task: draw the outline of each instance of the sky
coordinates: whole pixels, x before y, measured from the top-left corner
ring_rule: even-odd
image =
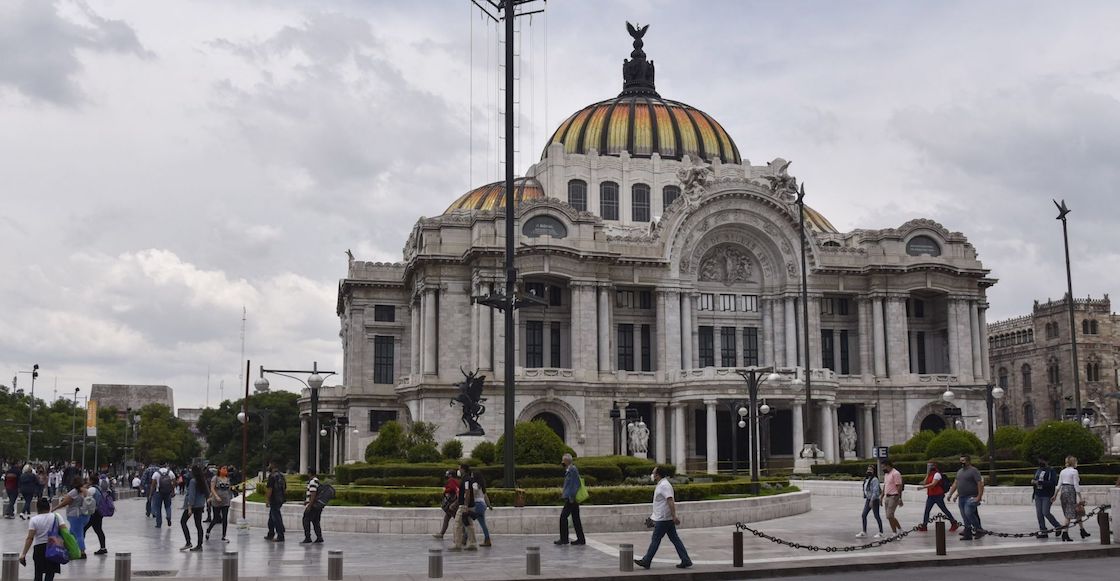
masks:
[[[341,367],[335,292],[350,248],[358,260],[397,261],[416,218],[440,214],[462,192],[502,176],[497,154],[496,29],[466,0],[386,1],[172,0],[0,0],[0,379],[0,385],[37,362],[41,368],[36,394],[47,398],[95,383],[171,384],[179,407],[214,405],[242,390],[241,319],[245,312],[245,357],[271,368]],[[727,129],[745,158],[757,165],[781,156],[807,188],[807,201],[841,230],[894,227],[923,216],[967,235],[998,284],[989,290],[989,321],[1029,313],[1034,299],[1060,298],[1065,292],[1061,230],[1051,198],[1064,198],[1070,206],[1070,243],[1075,295],[1097,297],[1120,288],[1115,184],[1120,183],[1120,4],[1109,1],[786,1],[552,0],[545,13],[519,20],[518,173],[537,159],[547,137],[569,113],[621,91],[621,64],[631,48],[624,22],[650,23],[644,50],[656,62],[659,93],[707,111]],[[297,383],[272,377],[272,388],[296,389]]]

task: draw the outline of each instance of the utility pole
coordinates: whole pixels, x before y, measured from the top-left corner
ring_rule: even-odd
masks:
[[[1062,222],[1062,226],[1065,256],[1065,262],[1067,278],[1067,304],[1071,339],[1074,388],[1074,404],[1076,411],[1076,420],[1081,423],[1083,413],[1080,390],[1080,375],[1077,345],[1077,330],[1075,318],[1075,306],[1072,285],[1071,267],[1068,240],[1067,214],[1071,213],[1063,199],[1060,203],[1054,199],[1054,203],[1060,214],[1055,218]]]

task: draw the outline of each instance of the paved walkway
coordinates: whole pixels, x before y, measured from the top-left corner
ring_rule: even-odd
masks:
[[[287,544],[266,543],[262,528],[229,530],[230,544],[218,542],[216,533],[200,553],[179,552],[184,540],[177,520],[172,528],[154,529],[154,520],[144,518],[141,500],[119,501],[117,516],[105,520],[110,556],[93,556],[97,541],[92,535],[88,540],[90,559],[64,566],[63,577],[92,579],[113,577],[113,552],[131,552],[134,577],[156,575],[186,578],[220,578],[222,550],[239,551],[241,578],[310,577],[324,579],[328,549],[344,550],[346,578],[426,578],[428,548],[449,547],[450,542],[419,535],[331,534],[324,545],[300,545],[299,523],[290,523]],[[544,577],[602,577],[618,574],[618,544],[631,543],[640,557],[649,541],[648,532],[597,534],[589,530],[587,547],[554,546],[550,535],[510,535],[493,538],[495,546],[474,552],[445,553],[446,578],[524,578],[525,546],[540,546]],[[859,530],[860,501],[851,498],[815,498],[813,512],[752,525],[770,534],[805,544],[840,546],[861,542],[852,535]],[[746,535],[744,544],[747,571],[768,567],[851,557],[864,564],[924,559],[934,554],[934,533],[914,533],[897,543],[848,555],[798,550]],[[1065,543],[1055,540],[986,538],[968,543],[949,538],[949,557],[1016,552],[1026,554],[1052,550],[1091,549],[1100,547],[1095,522],[1089,529],[1093,537],[1083,542]],[[681,530],[681,535],[699,572],[727,569],[731,563],[732,527]],[[997,531],[1022,532],[1036,527],[1031,507],[994,506],[981,508],[985,525]],[[0,546],[4,552],[19,551],[26,532],[26,522],[17,519],[0,521]],[[675,573],[676,559],[672,545],[664,541],[652,572]],[[921,507],[908,504],[898,512],[904,524],[911,527],[921,516]],[[682,506],[682,518],[688,519],[687,505]],[[25,568],[24,579],[32,572]]]

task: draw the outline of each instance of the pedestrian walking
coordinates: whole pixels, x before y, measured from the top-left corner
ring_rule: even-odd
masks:
[[[492,547],[491,538],[486,521],[485,515],[487,511],[493,508],[490,502],[488,495],[484,476],[479,473],[473,473],[471,485],[473,488],[473,517],[477,520],[483,535],[483,541],[478,545],[481,547]]]
[[[152,484],[155,472],[159,469],[153,464],[149,464],[142,473],[140,480],[140,495],[146,499],[146,504],[145,509],[147,518],[154,516],[154,508],[156,492]]]
[[[4,507],[4,519],[15,519],[15,504],[19,494],[19,485],[20,473],[18,468],[14,462],[5,470],[4,479],[5,490],[8,500]]]
[[[156,528],[161,528],[165,514],[167,526],[171,527],[171,513],[172,499],[175,495],[176,479],[175,473],[169,467],[165,461],[153,474],[150,485],[154,504],[152,511],[156,519]]]
[[[19,493],[23,500],[23,505],[20,511],[20,519],[31,518],[31,506],[33,498],[38,497],[39,483],[38,477],[30,463],[24,465],[19,481]]]
[[[1039,527],[1038,538],[1045,538],[1049,537],[1046,525],[1048,520],[1054,532],[1055,537],[1060,537],[1064,529],[1052,513],[1052,506],[1058,482],[1058,475],[1045,458],[1038,457],[1038,466],[1031,481],[1032,487],[1032,498]]]
[[[896,510],[903,505],[902,494],[904,487],[901,474],[894,466],[892,461],[885,459],[882,463],[883,469],[883,505],[887,519],[893,534],[898,534],[902,529],[901,525],[896,517]]]
[[[269,464],[270,473],[266,483],[266,499],[269,510],[268,525],[268,531],[265,537],[266,540],[277,542],[284,542],[285,529],[281,509],[286,499],[286,480],[284,474],[279,471],[277,463],[274,461]]]
[[[960,455],[961,466],[950,488],[949,497],[950,503],[956,496],[964,527],[964,531],[961,537],[961,541],[970,541],[981,538],[985,534],[980,525],[979,507],[982,502],[985,487],[982,475],[971,463],[971,455]]]
[[[304,538],[300,544],[324,543],[321,527],[321,515],[324,507],[318,502],[320,482],[317,476],[317,472],[313,468],[308,471],[309,477],[305,493],[304,508],[302,521],[304,533]],[[313,527],[316,537],[313,541],[310,534]]]
[[[36,494],[36,498],[40,498],[47,493],[48,487],[48,477],[47,470],[40,464],[36,469],[36,473],[38,481],[38,488]]]
[[[455,517],[459,507],[459,482],[454,472],[447,470],[444,475],[445,483],[441,505],[443,513],[443,519],[440,533],[432,535],[434,538],[441,539],[445,536],[448,526],[451,521]]]
[[[53,500],[58,493],[62,480],[62,470],[58,467],[52,467],[48,476],[48,491],[49,497]]]
[[[60,529],[69,527],[67,523],[61,516],[51,512],[51,505],[49,500],[45,498],[39,498],[37,502],[37,515],[31,518],[28,527],[28,532],[23,549],[19,557],[21,565],[26,566],[26,556],[29,550],[33,552],[34,576],[35,581],[53,581],[55,575],[61,572],[60,565],[46,558],[46,549],[50,533],[56,526]]]
[[[205,538],[209,540],[212,529],[220,522],[222,529],[221,542],[229,543],[227,536],[228,518],[232,497],[232,486],[227,467],[223,466],[218,469],[218,474],[211,480],[211,490],[209,504],[213,506],[214,516],[207,528]]]
[[[1059,475],[1059,479],[1061,506],[1064,518],[1062,541],[1070,541],[1074,540],[1069,536],[1069,528],[1072,520],[1079,525],[1081,539],[1087,538],[1091,535],[1084,529],[1084,500],[1081,493],[1079,474],[1077,467],[1078,459],[1072,455],[1065,458],[1065,466]]]
[[[677,513],[673,488],[667,477],[666,469],[660,465],[656,465],[650,476],[651,481],[656,483],[653,496],[652,513],[649,519],[652,523],[653,532],[650,544],[643,558],[633,560],[636,564],[648,570],[663,538],[666,534],[674,546],[681,561],[675,566],[681,569],[690,568],[693,564],[682,541],[679,537],[676,528],[681,522]]]
[[[474,495],[473,478],[469,464],[461,463],[456,475],[460,478],[459,495],[459,506],[455,519],[455,526],[453,530],[453,546],[448,550],[453,551],[460,551],[464,549],[463,543],[466,542],[465,550],[474,551],[478,549],[473,520]]]
[[[52,508],[52,512],[66,507],[66,515],[69,525],[69,529],[77,541],[80,551],[80,559],[87,559],[85,539],[85,525],[96,511],[96,501],[88,492],[87,482],[81,476],[75,476],[70,485],[70,489],[57,505]]]
[[[862,530],[855,536],[862,538],[867,536],[867,517],[869,513],[872,513],[878,525],[878,533],[874,534],[874,538],[881,538],[883,533],[883,525],[879,510],[881,501],[881,488],[875,465],[869,465],[865,472],[865,478],[862,485],[863,497],[865,501],[861,516],[862,526]]]
[[[936,462],[929,462],[927,466],[927,474],[922,484],[917,488],[926,490],[927,496],[922,522],[917,531],[926,532],[932,508],[937,506],[945,516],[949,518],[951,523],[950,532],[954,532],[959,528],[959,524],[945,504],[945,496],[949,487],[948,479],[943,473]]]
[[[560,538],[553,544],[562,545],[569,544],[569,538],[568,519],[571,518],[577,540],[571,542],[572,545],[584,545],[586,542],[579,512],[579,503],[576,497],[581,486],[578,468],[574,465],[572,455],[566,452],[562,457],[562,464],[565,469],[565,474],[562,492],[562,498],[564,505],[560,514]]]
[[[97,508],[83,527],[83,536],[88,530],[93,529],[98,539],[100,547],[98,551],[95,551],[95,555],[104,555],[108,553],[106,546],[106,536],[103,529],[103,522],[104,516],[100,510],[101,502],[101,498],[103,494],[110,494],[110,488],[102,488],[100,485],[89,485],[87,488],[88,494],[93,497]]]
[[[202,466],[196,464],[190,471],[191,477],[188,484],[185,488],[183,503],[183,510],[180,522],[185,538],[185,545],[179,550],[195,552],[202,550],[202,543],[204,536],[202,522],[202,515],[210,493],[203,470]],[[188,521],[193,518],[197,535],[197,545],[192,545]]]

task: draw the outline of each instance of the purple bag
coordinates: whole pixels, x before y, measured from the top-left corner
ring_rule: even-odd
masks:
[[[60,535],[58,524],[57,514],[51,529],[48,533],[48,539],[45,550],[45,556],[48,561],[61,565],[67,564],[70,559],[68,551],[64,544],[64,542]]]

